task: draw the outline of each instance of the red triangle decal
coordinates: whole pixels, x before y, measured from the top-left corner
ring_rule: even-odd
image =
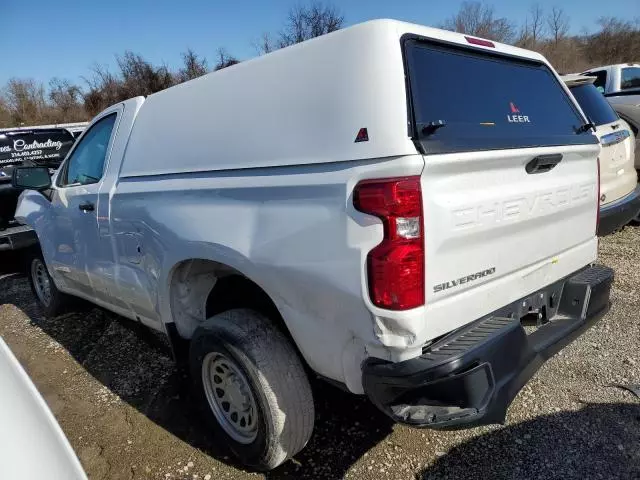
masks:
[[[356,137],[355,142],[362,142],[367,141],[369,140],[367,128],[362,127],[359,131]]]

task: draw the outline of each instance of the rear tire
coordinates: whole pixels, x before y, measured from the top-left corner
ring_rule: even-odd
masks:
[[[272,470],[304,448],[312,433],[314,420],[314,406],[311,389],[301,361],[287,338],[264,316],[249,309],[234,309],[215,315],[195,331],[190,348],[190,369],[200,404],[217,437],[227,444],[241,462],[258,470]]]
[[[57,289],[49,273],[41,252],[38,250],[27,257],[27,273],[32,291],[38,301],[46,316],[53,317],[63,313],[69,304],[69,297]]]

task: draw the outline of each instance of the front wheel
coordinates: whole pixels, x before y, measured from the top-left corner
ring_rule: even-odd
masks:
[[[224,441],[244,464],[260,470],[273,469],[300,451],[307,443],[313,430],[314,406],[311,389],[301,361],[287,338],[264,316],[252,310],[237,309],[224,312],[211,318],[194,332],[190,349],[190,365],[192,377],[205,414],[209,420],[216,436]]]
[[[30,256],[27,263],[28,273],[31,289],[38,300],[46,315],[51,317],[62,313],[68,302],[68,296],[58,290],[50,276],[41,253],[39,251]]]

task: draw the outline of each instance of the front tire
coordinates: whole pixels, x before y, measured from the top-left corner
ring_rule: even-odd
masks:
[[[27,262],[27,272],[31,288],[46,316],[53,317],[63,313],[69,302],[69,297],[57,289],[48,271],[42,255],[39,251],[29,256]]]
[[[191,373],[202,408],[216,435],[225,442],[243,463],[259,470],[272,470],[303,449],[312,434],[314,418],[314,407],[311,389],[301,361],[287,338],[264,316],[249,309],[233,309],[214,316],[196,330],[191,342],[190,353]]]

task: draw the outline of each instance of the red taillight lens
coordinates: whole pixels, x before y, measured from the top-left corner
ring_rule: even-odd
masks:
[[[388,242],[383,242],[368,254],[368,269],[370,296],[373,303],[379,307],[394,310],[405,310],[424,305],[424,250],[422,246],[412,242],[403,244],[393,245]]]
[[[378,307],[394,310],[407,310],[425,304],[424,292],[425,262],[421,186],[419,177],[396,178],[361,181],[354,190],[354,205],[359,211],[379,217],[384,225],[384,240],[368,254],[367,267],[369,289],[371,300]]]
[[[465,40],[466,39],[468,43],[492,48],[495,48],[495,44],[493,42],[486,40],[478,38],[467,36],[465,36]]]
[[[600,186],[600,161],[598,157],[597,162],[597,191],[596,206],[597,210],[596,225],[596,236],[598,231],[600,218],[600,191],[601,193]]]

